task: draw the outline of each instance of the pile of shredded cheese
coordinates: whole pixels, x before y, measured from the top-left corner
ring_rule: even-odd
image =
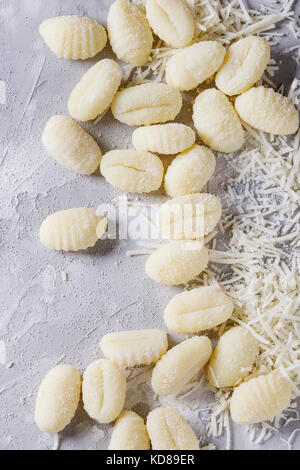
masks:
[[[225,157],[227,176],[222,173],[222,179],[211,189],[222,199],[223,215],[219,230],[210,235],[206,242],[210,242],[210,267],[197,279],[188,285],[187,289],[202,285],[220,285],[235,301],[234,318],[217,329],[220,335],[234,323],[244,326],[260,341],[261,353],[249,378],[277,369],[289,379],[294,397],[300,397],[300,212],[299,208],[300,192],[300,131],[292,137],[273,136],[246,126],[247,140],[242,152]],[[300,39],[300,27],[293,13],[294,0],[274,1],[274,9],[262,5],[261,11],[249,10],[243,0],[187,0],[194,14],[197,26],[197,36],[195,41],[213,39],[227,45],[232,41],[251,34],[263,35],[273,46],[284,33],[274,30],[276,23],[286,20],[295,38]],[[219,437],[225,429],[227,433],[227,449],[231,446],[229,406],[231,395],[230,391],[216,391],[214,403],[208,407],[209,416],[207,427],[208,436]],[[167,61],[176,51],[158,41],[145,68],[127,69],[127,77],[133,84],[153,77],[159,81],[163,80]],[[285,411],[271,423],[248,427],[250,440],[257,444],[268,440],[276,429],[300,418],[294,402],[290,409]],[[295,78],[291,85],[288,96],[296,106],[300,104],[300,81]],[[277,88],[271,79],[278,67],[272,58],[261,83]],[[288,49],[298,66],[300,48],[296,45]],[[149,254],[152,246],[148,243],[143,251],[137,251],[129,254]],[[294,429],[286,443],[290,449],[296,433]],[[145,4],[144,0],[134,0],[140,4]],[[284,92],[283,86],[276,91]]]

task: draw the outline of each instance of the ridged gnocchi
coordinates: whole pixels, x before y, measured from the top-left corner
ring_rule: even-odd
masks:
[[[219,69],[223,62],[226,50],[218,41],[203,41],[187,47],[174,54],[174,56],[167,62],[166,71],[166,80],[169,85],[182,91],[186,91],[194,89],[200,84],[215,74],[215,72]]]
[[[43,245],[53,250],[74,251],[82,250],[94,246],[98,239],[100,239],[107,229],[107,219],[102,215],[97,215],[96,211],[86,208],[74,208],[66,210],[59,211],[47,217],[42,223],[40,229],[40,240]]]
[[[147,418],[147,428],[150,438],[153,450],[199,450],[199,445],[197,437],[189,424],[184,419],[175,408],[169,408],[160,407],[150,412]]]
[[[185,125],[177,123],[170,123],[168,124],[164,124],[140,127],[133,132],[132,139],[133,146],[138,150],[144,150],[161,154],[176,154],[183,151],[192,146],[195,142],[195,133],[191,128]]]
[[[192,41],[195,31],[195,22],[191,11],[187,4],[184,0],[147,0],[146,7],[146,16],[155,34],[167,44],[174,47],[184,47]]]
[[[185,387],[200,371],[208,361],[212,353],[212,347],[211,342],[207,336],[195,336],[178,344],[167,352],[157,363],[153,369],[151,383],[154,392],[161,396],[174,395],[182,391]]]
[[[271,420],[289,406],[291,398],[291,390],[288,380],[277,373],[274,372],[267,375],[263,375],[252,379],[247,382],[242,384],[234,390],[231,400],[230,409],[232,420],[240,424],[253,424],[269,420]]]
[[[180,92],[163,83],[150,82],[126,88],[118,92],[113,101],[111,106],[111,110],[114,117],[121,122],[130,126],[149,125],[159,123],[163,123],[174,120],[177,115],[180,111],[182,106],[182,98]]]
[[[47,151],[55,160],[66,168],[79,174],[85,175],[89,175],[95,172],[100,163],[102,154],[97,142],[75,122],[67,116],[57,115],[49,119],[44,129],[42,140],[44,146]]]
[[[230,318],[233,311],[233,301],[224,292],[221,288],[210,286],[203,286],[175,295],[169,302],[164,313],[164,320],[168,328],[172,331],[179,333],[196,333],[216,327]]]
[[[124,406],[126,391],[126,379],[124,374],[116,364],[105,359],[101,359],[90,364],[84,372],[82,386],[82,396],[84,407],[89,416],[100,423],[109,423],[115,420],[120,414]]]
[[[163,179],[164,169],[160,158],[155,155],[145,151],[138,151],[133,149],[131,150],[113,150],[104,155],[102,159],[100,169],[102,174],[109,183],[125,192],[142,193],[147,193],[159,189]]]
[[[195,241],[175,241],[162,245],[162,247],[154,251],[154,253],[150,255],[146,263],[145,269],[148,277],[157,282],[164,285],[177,285],[184,284],[192,280],[206,268],[208,263],[208,250],[202,243]]]
[[[111,46],[114,52],[119,59],[136,66],[143,66],[147,61],[151,51],[153,40],[152,32],[147,20],[141,8],[128,0],[117,0],[112,5],[109,11],[107,22],[108,33]]]
[[[76,412],[79,402],[81,390],[81,379],[80,374],[75,368],[70,365],[58,365],[49,371],[42,381],[39,388],[36,401],[34,418],[37,425],[41,431],[52,433],[57,433],[61,431],[70,423]]]
[[[117,420],[115,424],[109,445],[108,450],[150,450],[150,440],[148,434],[147,429],[142,418],[136,413],[132,411],[125,410],[121,414]]]
[[[200,192],[209,180],[214,172],[216,163],[214,155],[211,150],[203,146],[196,145],[191,148],[181,153],[176,157],[168,168],[165,177],[164,184],[166,192],[170,197],[182,196]]]
[[[223,93],[218,90],[211,88],[200,93],[195,101],[193,109],[193,121],[200,137],[206,145],[218,151],[227,153],[236,151],[241,148],[244,142],[244,132],[238,116],[235,111],[233,106],[227,97]]]
[[[83,60],[93,57],[101,51],[105,46],[107,42],[107,35],[104,27],[95,20],[80,16],[70,15],[68,16],[62,16],[48,19],[42,22],[39,29],[41,35],[46,43],[53,53],[60,58],[70,59]]]
[[[110,59],[103,59],[97,63],[86,72],[74,88],[70,96],[68,103],[68,109],[71,116],[75,119],[84,122],[95,119],[106,111],[109,107],[120,85],[123,75],[121,68],[116,62]]]
[[[293,103],[279,93],[276,93],[273,89],[260,86],[255,88],[252,88],[236,98],[235,105],[236,110],[242,120],[251,126],[265,132],[280,135],[287,135],[295,133],[299,127],[299,114]]]
[[[255,84],[261,77],[270,59],[270,47],[265,39],[255,36],[248,36],[250,37],[243,38],[231,45],[227,51],[223,64],[216,76],[215,80],[217,88],[225,94],[230,96],[237,95],[245,91]]]
[[[237,326],[229,330],[222,335],[214,351],[209,364],[208,371],[208,378],[211,384],[218,388],[222,388],[231,387],[237,384],[237,382],[249,375],[252,369],[259,352],[259,342],[247,329],[241,326]]]
[[[215,228],[221,217],[222,208],[220,200],[214,195],[202,193],[176,197],[168,201],[161,206],[158,213],[158,224],[160,231],[164,238],[179,240],[185,239],[189,240],[198,239],[203,239],[204,235],[208,235]]]
[[[149,329],[147,330],[137,330],[116,332],[105,335],[101,341],[100,346],[104,356],[121,367],[132,367],[151,364],[157,362],[163,354],[167,351],[168,345],[168,341],[166,333],[157,329]]]

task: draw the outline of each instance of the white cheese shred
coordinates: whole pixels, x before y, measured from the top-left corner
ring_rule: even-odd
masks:
[[[216,193],[222,200],[223,215],[218,232],[207,238],[205,242],[210,243],[210,264],[204,273],[185,287],[189,289],[202,285],[221,286],[233,299],[235,306],[233,318],[215,330],[219,335],[233,325],[240,324],[249,330],[260,342],[261,353],[248,379],[278,369],[290,382],[294,399],[300,396],[300,246],[300,131],[292,136],[275,136],[263,133],[245,125],[247,141],[241,152],[226,157],[220,155],[225,167],[221,180],[209,182],[209,190]],[[262,4],[261,11],[248,9],[246,0],[186,0],[192,10],[196,24],[195,42],[205,40],[216,40],[227,46],[233,41],[250,34],[262,35],[271,44],[277,44],[284,33],[274,27],[283,20],[298,41],[300,37],[300,27],[292,9],[294,5],[294,0],[275,1],[271,9]],[[226,432],[225,448],[233,446],[229,418],[229,408],[232,390],[216,390],[214,400],[205,411],[198,409],[198,413],[209,413],[207,436],[215,438]],[[176,50],[157,41],[146,66],[128,71],[128,76],[135,84],[151,78],[160,81],[164,79],[166,63]],[[275,418],[273,423],[262,423],[258,426],[248,426],[249,438],[256,445],[263,444],[286,423],[296,420],[293,401],[291,407]],[[276,85],[273,79],[279,68],[272,58],[260,83],[270,86],[288,97],[298,107],[300,102],[300,81],[295,77],[288,91]],[[299,66],[299,45],[284,52],[295,53],[292,57]],[[299,429],[295,429],[285,442],[290,449]],[[141,255],[152,251],[148,245]],[[144,6],[145,0],[134,0]]]

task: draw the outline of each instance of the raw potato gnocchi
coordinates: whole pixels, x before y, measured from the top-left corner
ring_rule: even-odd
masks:
[[[163,83],[151,82],[126,88],[117,93],[111,105],[111,110],[114,117],[121,122],[130,126],[149,125],[159,123],[163,123],[174,120],[177,115],[180,111],[182,106],[182,98],[180,92]]]
[[[299,114],[293,103],[279,93],[276,93],[273,89],[260,86],[256,88],[252,88],[236,98],[235,107],[241,119],[251,126],[265,132],[280,135],[287,135],[295,133],[299,126]]]
[[[192,280],[206,268],[208,263],[208,250],[202,243],[195,241],[174,241],[162,246],[151,254],[146,263],[145,269],[148,276],[153,280],[164,285],[177,285],[184,284]]]
[[[217,88],[225,94],[230,96],[237,95],[245,91],[255,84],[261,77],[270,59],[270,47],[265,39],[255,36],[251,36],[241,39],[230,46],[226,54],[224,62],[217,74],[215,80]]]
[[[203,286],[175,295],[169,302],[164,313],[164,320],[168,328],[172,331],[179,333],[196,333],[216,327],[230,318],[233,311],[233,302],[220,288],[211,286]]]
[[[166,71],[166,80],[169,85],[182,91],[186,91],[194,89],[200,84],[215,74],[215,72],[219,69],[223,62],[226,50],[221,44],[216,41],[204,41],[192,45],[178,52],[167,62]]]
[[[57,212],[47,217],[42,223],[40,229],[40,240],[43,245],[53,250],[74,251],[82,250],[94,246],[98,239],[100,239],[107,229],[107,219],[102,215],[97,215],[96,211],[86,208],[75,208]]]
[[[106,111],[109,107],[120,85],[123,75],[121,68],[116,62],[110,59],[103,59],[97,63],[86,72],[71,93],[68,103],[69,114],[75,119],[83,122],[95,119]]]
[[[146,7],[146,12],[147,18],[155,34],[167,44],[174,47],[184,47],[192,41],[195,31],[195,23],[192,13],[185,0],[147,0]]]
[[[189,240],[198,239],[203,239],[204,235],[208,235],[215,228],[221,217],[222,208],[220,200],[214,195],[202,193],[176,197],[168,201],[161,206],[158,213],[158,224],[160,231],[164,238],[179,240],[185,239]]]
[[[39,29],[41,35],[48,46],[54,54],[60,58],[70,59],[83,60],[93,57],[101,51],[105,46],[107,42],[107,35],[104,27],[95,20],[79,16],[62,16],[48,19],[42,22]]]
[[[186,195],[200,192],[209,180],[214,172],[216,163],[213,153],[207,147],[195,145],[191,148],[183,152],[176,157],[168,168],[165,177],[165,181],[164,183],[167,194],[171,197],[183,196]]]
[[[105,356],[120,367],[132,367],[151,364],[157,362],[163,354],[167,351],[168,345],[168,341],[166,333],[160,330],[154,329],[149,329],[147,330],[137,330],[116,332],[105,335],[102,339],[100,345],[102,351]]]
[[[36,401],[34,418],[37,425],[41,431],[52,433],[57,433],[61,431],[70,423],[76,412],[79,402],[81,390],[81,378],[79,373],[75,368],[70,365],[59,365],[50,370],[41,382],[38,392]]]
[[[84,373],[82,385],[82,395],[84,407],[89,416],[100,423],[109,423],[115,420],[120,414],[124,406],[126,393],[126,379],[123,373],[117,365],[105,359],[101,359],[90,364]]]
[[[191,128],[185,125],[176,123],[165,124],[140,127],[133,132],[132,139],[133,146],[138,150],[144,150],[161,154],[176,154],[192,146],[195,142],[195,133]]]
[[[166,408],[160,407],[150,412],[147,418],[147,428],[150,438],[153,450],[199,450],[199,445],[198,440],[190,425],[188,424],[175,408]]]
[[[174,395],[182,391],[185,387],[199,372],[208,361],[212,353],[212,347],[211,342],[208,337],[204,336],[201,337],[195,336],[180,343],[171,349],[158,361],[153,370],[151,384],[154,392],[161,396]]]
[[[159,189],[163,179],[164,170],[163,165],[159,157],[148,152],[135,150],[113,150],[104,155],[102,159],[100,169],[102,174],[108,182],[117,188],[127,192],[140,193],[147,193]]]
[[[237,384],[237,382],[249,375],[252,369],[259,352],[259,342],[248,330],[241,326],[237,326],[229,330],[222,335],[214,351],[209,364],[208,371],[208,378],[210,382],[214,387],[221,388],[231,387]]]
[[[115,424],[109,445],[108,450],[150,450],[150,440],[148,434],[147,429],[142,418],[136,413],[132,411],[123,411],[117,420]]]
[[[200,137],[206,145],[218,151],[227,153],[236,151],[241,148],[244,142],[244,132],[238,116],[235,111],[233,106],[227,97],[221,91],[211,88],[200,93],[195,101],[193,109],[193,121]]]
[[[107,25],[109,38],[112,49],[119,59],[136,66],[143,66],[147,61],[151,51],[153,42],[152,32],[147,20],[141,8],[134,4],[128,0],[116,0],[110,8],[107,20]]]
[[[291,398],[291,392],[289,383],[287,379],[276,373],[270,373],[270,374],[257,377],[252,379],[236,388],[233,393],[230,406],[231,416],[234,421],[240,424],[253,424],[269,420],[271,420],[289,406]]]
[[[79,174],[85,175],[89,175],[95,172],[100,163],[102,154],[98,145],[94,139],[87,133],[78,124],[68,117],[58,115],[53,117],[47,122],[42,137],[42,141],[44,146],[47,151],[55,160],[66,168]]]

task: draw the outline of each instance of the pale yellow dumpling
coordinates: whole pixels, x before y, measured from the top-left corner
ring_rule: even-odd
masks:
[[[187,47],[174,54],[174,56],[167,62],[166,71],[166,80],[168,84],[182,91],[195,89],[200,84],[215,74],[223,62],[226,50],[218,41],[203,41]]]
[[[270,59],[270,47],[265,39],[255,36],[249,36],[238,41],[232,44],[227,51],[223,64],[216,76],[216,86],[225,94],[230,96],[239,94],[245,91],[255,84],[261,77]]]
[[[151,51],[153,40],[152,32],[147,20],[141,8],[128,0],[117,0],[112,5],[109,11],[107,21],[109,38],[112,49],[119,59],[136,66],[143,66],[147,61]]]
[[[107,42],[107,35],[104,27],[95,20],[80,16],[61,16],[48,19],[42,22],[39,29],[41,35],[50,49],[60,58],[70,59],[83,60],[93,57],[101,51],[105,46]]]
[[[232,104],[224,94],[218,90],[211,88],[200,93],[195,101],[193,109],[193,121],[200,137],[204,143],[213,149],[222,152],[227,153],[236,151],[241,148],[244,142],[244,132],[239,118]]]
[[[145,268],[147,275],[153,280],[161,284],[168,285],[177,285],[184,284],[192,280],[206,268],[208,263],[208,250],[203,244],[197,241],[175,241],[162,245],[162,247],[154,251],[147,260]]]
[[[175,408],[169,408],[160,407],[150,412],[147,418],[147,428],[150,438],[153,451],[154,450],[199,450],[199,445],[197,437],[191,427]]]
[[[84,407],[89,416],[100,423],[109,423],[115,420],[120,414],[124,406],[126,391],[126,380],[125,376],[119,367],[115,364],[105,359],[101,359],[90,364],[84,372],[82,386],[82,395]]]
[[[150,82],[126,88],[117,93],[111,105],[111,110],[114,117],[121,122],[131,126],[148,125],[173,121],[180,111],[182,106],[182,98],[179,91],[163,83]]]
[[[110,59],[103,59],[97,63],[86,72],[74,88],[70,96],[68,103],[68,109],[71,116],[75,119],[83,122],[95,119],[106,111],[109,107],[120,85],[123,75],[121,68],[116,62]]]
[[[99,166],[102,154],[98,145],[94,139],[74,121],[68,117],[64,116],[53,116],[47,123],[44,129],[42,137],[42,141],[45,148],[48,152],[55,160],[66,168],[79,174],[88,175],[94,173]]]
[[[147,18],[155,34],[167,44],[174,47],[182,47],[187,45],[192,41],[195,30],[195,22],[192,13],[185,0],[147,0],[146,7],[146,12]]]
[[[251,126],[265,132],[280,135],[287,135],[295,133],[299,127],[299,113],[291,101],[279,93],[276,93],[273,89],[262,86],[256,88],[252,88],[236,98],[235,104],[235,108],[241,119]]]
[[[261,422],[272,419],[290,405],[291,395],[291,391],[289,383],[287,379],[276,373],[272,373],[256,377],[242,384],[234,390],[232,397],[230,406],[231,416],[234,421],[240,424],[252,424]]]
[[[74,416],[78,406],[81,392],[81,379],[80,374],[75,368],[70,365],[58,365],[49,371],[42,381],[39,388],[35,406],[34,418],[37,425],[41,431],[52,433],[57,433],[63,430],[70,422]]]
[[[102,215],[98,215],[94,210],[86,208],[75,208],[67,210],[59,211],[47,217],[40,226],[40,240],[43,245],[51,249],[61,251],[76,251],[85,249],[94,246],[98,239],[100,239],[107,229],[107,219]]]
[[[143,151],[133,150],[113,150],[104,155],[102,159],[100,169],[102,174],[109,183],[122,191],[136,193],[146,193],[157,190],[161,186],[164,170],[163,165],[159,157],[149,152]]]

